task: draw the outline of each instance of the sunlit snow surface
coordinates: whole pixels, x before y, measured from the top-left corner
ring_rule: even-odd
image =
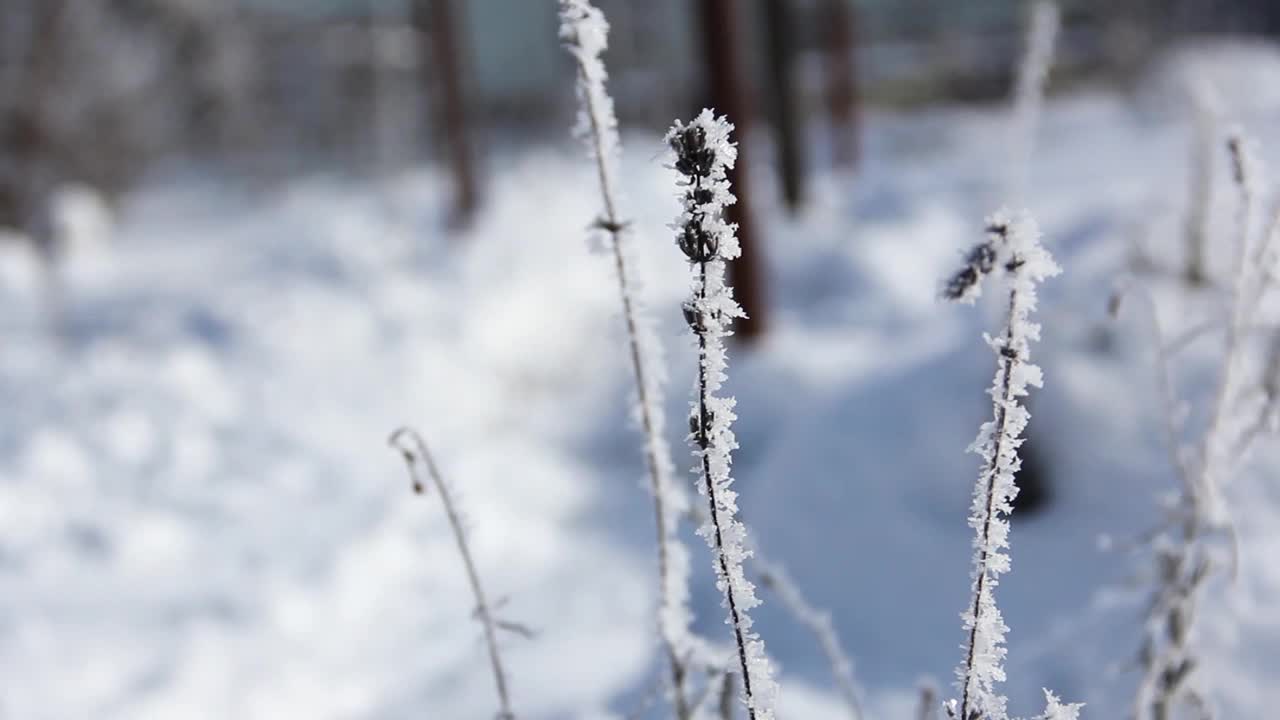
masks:
[[[385,436],[404,422],[422,430],[463,504],[479,566],[504,618],[533,627],[534,638],[505,637],[515,704],[526,718],[619,717],[642,703],[655,674],[652,526],[637,432],[628,422],[629,375],[608,256],[591,253],[584,239],[597,207],[593,170],[570,143],[493,157],[487,208],[471,231],[453,238],[438,230],[445,188],[431,171],[375,182],[312,177],[251,194],[203,180],[153,184],[125,201],[115,239],[77,244],[65,270],[58,334],[50,334],[38,266],[13,244],[0,254],[0,718],[485,719],[497,708],[463,573],[435,496],[414,497]],[[999,199],[1005,116],[997,110],[871,117],[862,176],[818,175],[810,209],[792,220],[772,205],[763,163],[756,183],[771,278],[770,335],[752,352],[733,348],[726,392],[739,398],[735,466],[743,515],[772,557],[785,563],[813,604],[830,608],[878,719],[910,717],[918,681],[932,676],[946,694],[963,638],[971,533],[965,523],[977,460],[963,451],[988,415],[992,358],[980,337],[995,313],[943,305],[936,293]],[[1156,495],[1174,488],[1141,313],[1106,319],[1106,298],[1138,241],[1154,247],[1158,263],[1176,268],[1190,131],[1181,120],[1103,96],[1049,104],[1028,200],[1064,273],[1044,286],[1040,313],[1045,390],[1032,393],[1029,448],[1053,485],[1046,512],[1012,522],[1012,567],[996,592],[1010,630],[1007,687],[1015,714],[1039,710],[1042,686],[1089,705],[1084,717],[1121,717],[1134,685],[1143,558],[1097,548],[1103,533],[1122,546],[1154,525]],[[1205,617],[1206,675],[1225,718],[1261,718],[1280,698],[1272,677],[1280,658],[1280,490],[1265,454],[1226,489],[1241,528],[1242,566],[1234,585],[1214,584]],[[693,369],[679,309],[689,276],[665,226],[677,211],[673,174],[661,167],[658,137],[625,135],[621,174],[649,278],[645,288],[669,345],[671,445],[678,447]],[[802,720],[842,717],[816,646],[763,592],[756,624],[781,668],[781,717]],[[1167,326],[1211,315],[1213,290],[1185,298],[1166,280],[1156,280]],[[695,572],[696,629],[723,640],[719,597],[707,572]],[[1207,387],[1215,342],[1195,344],[1178,372],[1186,387]],[[1273,161],[1280,138],[1267,136],[1266,114],[1249,118]],[[690,545],[696,571],[710,567],[700,543]],[[1229,228],[1232,197],[1223,192],[1217,212]]]

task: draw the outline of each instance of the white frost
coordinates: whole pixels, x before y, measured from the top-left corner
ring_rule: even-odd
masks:
[[[745,577],[742,561],[752,553],[745,548],[746,530],[737,517],[736,492],[732,489],[731,452],[738,447],[732,428],[735,399],[716,396],[726,377],[726,353],[724,338],[729,335],[732,320],[745,315],[725,281],[725,262],[741,254],[734,226],[723,219],[723,210],[735,201],[727,176],[737,157],[736,147],[728,138],[734,126],[705,109],[687,125],[678,121],[665,138],[679,154],[679,140],[692,130],[699,134],[698,145],[711,153],[711,164],[696,173],[688,173],[681,194],[683,209],[673,227],[685,238],[688,232],[698,233],[709,250],[701,260],[690,257],[695,270],[691,298],[685,307],[695,328],[700,360],[699,376],[693,391],[690,441],[694,448],[699,493],[708,498],[709,516],[699,531],[713,551],[717,583],[730,614],[725,621],[733,627],[739,647],[745,697],[751,717],[761,720],[772,719],[777,689],[762,639],[753,631],[749,611],[760,604],[753,584]]]
[[[585,142],[592,157],[599,162],[602,188],[608,215],[616,213],[616,168],[620,145],[613,101],[606,88],[608,76],[602,57],[608,46],[609,25],[603,13],[587,0],[560,0],[560,35],[568,52],[574,56],[578,70],[578,81],[576,87],[580,107],[573,133]]]
[[[1049,0],[1039,0],[1032,6],[1030,23],[1027,31],[1025,53],[1019,65],[1013,104],[1011,135],[1013,147],[1007,188],[1008,198],[1014,202],[1022,202],[1026,191],[1036,134],[1043,110],[1045,89],[1053,58],[1055,43],[1060,24],[1060,14],[1057,4]]]
[[[663,405],[666,366],[662,344],[654,320],[642,301],[637,262],[630,242],[632,237],[620,215],[616,177],[619,142],[613,102],[606,89],[607,73],[601,55],[607,49],[609,25],[602,12],[586,0],[562,0],[560,4],[560,35],[579,66],[577,93],[581,107],[575,133],[582,137],[597,165],[604,215],[598,224],[612,239],[611,246],[636,383],[633,419],[645,431],[645,450],[658,525],[659,566],[659,631],[674,664],[706,656],[704,645],[691,631],[692,613],[689,606],[689,555],[678,537],[678,521],[689,509],[689,498],[683,487],[673,481],[674,463],[665,436]],[[683,693],[683,688],[672,688],[675,693]]]
[[[968,635],[964,660],[956,671],[962,696],[958,712],[954,701],[948,706],[954,716],[966,718],[975,712],[983,719],[997,720],[1007,719],[1007,700],[994,686],[1004,681],[1005,635],[1007,629],[993,595],[1001,574],[1010,570],[1008,518],[1017,489],[1014,476],[1022,464],[1017,452],[1030,415],[1019,399],[1027,395],[1029,386],[1040,387],[1043,379],[1039,368],[1029,362],[1029,343],[1039,339],[1040,326],[1029,319],[1037,304],[1036,285],[1061,270],[1040,243],[1040,232],[1034,220],[1025,212],[1013,218],[1004,210],[987,219],[988,239],[982,245],[993,252],[986,273],[1001,268],[1010,279],[1009,304],[1006,327],[999,337],[985,336],[999,363],[989,394],[993,401],[993,419],[985,423],[969,450],[983,457],[983,466],[975,487],[969,524],[975,531],[972,605],[961,615]],[[960,292],[952,297],[966,302],[973,294]]]
[[[1063,704],[1055,694],[1047,690],[1043,690],[1046,700],[1046,708],[1044,713],[1040,716],[1040,720],[1078,720],[1080,710],[1084,705],[1080,703]]]

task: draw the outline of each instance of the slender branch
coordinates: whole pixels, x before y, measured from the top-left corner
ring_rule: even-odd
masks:
[[[1255,195],[1252,161],[1247,155],[1241,137],[1233,134],[1227,142],[1233,166],[1235,179],[1241,194],[1239,229],[1240,234],[1235,248],[1230,299],[1230,311],[1226,334],[1226,345],[1222,371],[1212,405],[1212,412],[1205,436],[1201,465],[1200,502],[1208,504],[1207,510],[1210,517],[1216,512],[1216,457],[1224,440],[1225,422],[1229,403],[1236,385],[1236,372],[1240,364],[1239,352],[1245,311],[1245,300],[1249,251]]]
[[[1160,541],[1160,533],[1153,534],[1152,541],[1157,559],[1157,587],[1148,606],[1146,635],[1139,657],[1144,673],[1135,696],[1133,718],[1141,720],[1149,710],[1152,720],[1168,718],[1175,686],[1183,683],[1193,665],[1184,665],[1181,646],[1186,636],[1184,631],[1191,616],[1188,612],[1188,597],[1194,594],[1197,586],[1186,581],[1183,568],[1192,566],[1197,523],[1195,517],[1199,510],[1196,502],[1198,481],[1193,468],[1182,458],[1177,419],[1178,415],[1167,348],[1155,302],[1148,291],[1136,292],[1144,301],[1156,351],[1156,373],[1165,419],[1163,426],[1171,465],[1182,482],[1183,490],[1177,505],[1170,509],[1169,523],[1182,529],[1182,542],[1171,547]],[[1175,644],[1175,648],[1161,650],[1160,636],[1166,636]]]
[[[606,218],[598,225],[610,234],[612,251],[638,402],[640,421],[646,440],[644,447],[657,535],[658,570],[662,607],[659,611],[665,619],[658,622],[670,669],[676,717],[680,720],[691,718],[686,685],[689,670],[682,658],[675,629],[668,626],[671,612],[682,612],[672,603],[676,592],[683,596],[685,591],[675,591],[672,586],[678,580],[673,577],[671,546],[678,541],[674,537],[674,517],[669,520],[666,505],[672,483],[664,469],[670,461],[665,450],[665,442],[658,435],[648,370],[645,366],[627,266],[622,245],[625,241],[624,231],[628,224],[619,219],[605,162],[597,160],[597,166]],[[598,121],[593,108],[589,115],[592,120],[592,132],[598,143],[600,137]],[[597,158],[604,150],[598,145]]]
[[[1280,334],[1272,336],[1264,372],[1260,395],[1262,402],[1255,417],[1241,434],[1229,456],[1234,457],[1241,457],[1263,433],[1275,428],[1280,410]]]
[[[864,716],[861,699],[862,692],[855,678],[853,662],[841,645],[829,612],[818,609],[811,605],[783,567],[764,557],[757,547],[753,547],[753,564],[759,569],[762,585],[773,590],[794,619],[809,630],[815,637],[830,666],[834,681],[852,720],[861,720]]]
[[[1037,304],[1037,284],[1061,271],[1040,242],[1040,231],[1027,213],[1011,218],[1002,211],[987,220],[987,239],[969,252],[963,267],[948,280],[943,291],[944,297],[961,302],[972,302],[980,295],[982,280],[999,267],[1010,280],[1005,328],[1000,338],[987,337],[987,342],[997,355],[997,372],[989,393],[993,403],[993,419],[985,424],[970,449],[984,459],[975,487],[969,524],[975,531],[972,601],[964,616],[967,639],[964,659],[957,670],[962,698],[946,703],[947,714],[958,720],[1005,720],[1007,699],[995,691],[994,684],[1004,680],[1004,637],[1007,630],[994,599],[993,589],[1010,566],[1008,517],[1018,490],[1014,477],[1022,465],[1017,453],[1030,415],[1018,399],[1028,394],[1028,386],[1041,386],[1041,370],[1030,362],[1030,343],[1039,338],[1040,326],[1029,319]]]
[[[1032,5],[1030,21],[1026,31],[1024,54],[1018,67],[1013,101],[1010,134],[1013,147],[1005,192],[1009,202],[1024,203],[1035,138],[1044,103],[1045,87],[1052,63],[1056,38],[1060,22],[1059,10],[1056,4],[1048,0],[1039,0]]]
[[[428,477],[440,496],[461,557],[476,604],[475,614],[482,625],[499,701],[499,720],[515,720],[510,699],[506,675],[500,656],[497,639],[498,622],[486,597],[477,568],[470,551],[462,521],[441,473],[421,436],[411,428],[403,427],[396,430],[389,438],[389,444],[402,454],[408,469],[413,491],[418,494],[425,494],[427,490],[420,468],[425,465]]]
[[[776,691],[762,641],[752,630],[748,611],[759,604],[754,587],[743,574],[742,562],[748,555],[745,526],[735,517],[737,506],[730,473],[731,451],[738,446],[730,427],[733,418],[734,399],[715,396],[725,378],[726,352],[723,340],[733,319],[743,314],[724,279],[725,261],[738,256],[740,249],[731,225],[722,220],[723,207],[734,200],[725,174],[736,158],[736,147],[728,140],[732,126],[706,109],[688,124],[677,122],[666,138],[675,155],[674,167],[683,177],[683,209],[678,222],[677,244],[694,269],[694,294],[683,306],[685,318],[697,339],[699,363],[690,419],[690,440],[699,464],[699,488],[707,497],[708,523],[699,530],[712,548],[719,586],[723,593],[742,674],[743,696],[750,720],[770,720],[773,716],[773,697]]]
[[[699,424],[695,435],[701,457],[701,470],[705,484],[710,522],[714,530],[714,543],[721,577],[728,578],[730,574],[729,561],[725,551],[724,534],[712,476],[710,448],[711,444],[711,410],[709,404],[710,393],[708,378],[708,339],[706,331],[698,334],[699,365],[697,403]],[[726,585],[726,597],[739,660],[742,670],[744,693],[748,701],[749,715],[752,720],[756,717],[752,701],[752,689],[747,654],[745,633],[736,595],[732,588]],[[707,300],[707,259],[699,262],[697,297],[704,306]],[[694,188],[695,193],[702,189],[701,178],[696,178]],[[731,687],[731,678],[725,677],[725,688]],[[695,214],[696,222],[701,223],[702,214]],[[722,695],[721,705],[723,713],[724,700]]]
[[[1003,456],[1005,442],[1008,435],[1007,406],[1015,400],[1012,391],[1012,367],[1016,357],[1011,358],[1002,353],[999,356],[999,373],[1001,377],[1001,389],[995,412],[995,424],[992,457],[984,471],[984,479],[980,480],[980,487],[984,487],[985,503],[982,526],[979,537],[980,545],[977,576],[972,606],[970,610],[973,620],[968,637],[965,661],[966,674],[962,694],[960,718],[969,718],[970,696],[978,677],[973,671],[981,618],[982,602],[989,592],[987,585],[990,575],[991,533],[992,521],[995,516],[997,499],[996,483],[999,472],[999,458]],[[1017,291],[1010,291],[1007,327],[1004,346],[1012,349],[1014,338],[1014,315],[1017,304]]]
[[[1175,466],[1183,478],[1184,489],[1177,501],[1181,516],[1180,535],[1176,540],[1165,537],[1155,544],[1157,581],[1147,613],[1146,630],[1140,657],[1145,671],[1135,695],[1134,714],[1137,719],[1167,720],[1180,705],[1194,709],[1211,718],[1196,680],[1197,659],[1191,645],[1198,618],[1196,610],[1205,582],[1216,566],[1208,541],[1215,529],[1223,531],[1229,543],[1231,572],[1234,576],[1238,552],[1234,524],[1218,497],[1226,475],[1235,466],[1262,429],[1257,424],[1233,438],[1227,420],[1238,404],[1244,337],[1272,280],[1262,260],[1272,251],[1275,234],[1274,219],[1251,254],[1254,207],[1258,194],[1258,169],[1241,136],[1233,131],[1227,142],[1233,178],[1240,196],[1237,242],[1234,248],[1223,361],[1208,420],[1198,443],[1198,460],[1192,465],[1182,462],[1176,447],[1176,427],[1170,431],[1170,443],[1174,448]],[[1172,393],[1165,353],[1161,353],[1163,391],[1168,407]],[[1274,401],[1269,378],[1261,389],[1268,398],[1258,420],[1263,423]],[[1148,297],[1153,326],[1160,341],[1155,307]]]
[[[562,35],[576,61],[581,109],[580,132],[588,142],[595,165],[604,214],[596,226],[609,234],[637,400],[637,412],[645,439],[644,450],[655,523],[659,586],[658,626],[670,673],[672,700],[677,720],[691,720],[688,694],[689,669],[686,660],[691,643],[688,606],[687,562],[676,534],[676,523],[686,500],[670,477],[673,465],[660,418],[661,390],[660,368],[649,368],[645,360],[662,356],[656,334],[643,332],[627,250],[629,222],[623,220],[618,209],[612,160],[618,145],[616,121],[605,86],[606,72],[601,55],[606,46],[608,26],[602,13],[585,0],[561,0]]]

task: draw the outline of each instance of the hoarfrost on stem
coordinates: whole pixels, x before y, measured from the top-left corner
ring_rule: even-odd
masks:
[[[1079,713],[1084,704],[1078,703],[1063,704],[1053,692],[1047,690],[1043,690],[1046,700],[1046,709],[1039,720],[1079,720]]]
[[[1018,67],[1010,129],[1012,149],[1006,192],[1010,202],[1021,202],[1026,192],[1032,161],[1032,156],[1044,102],[1045,88],[1052,64],[1056,39],[1060,25],[1060,10],[1053,0],[1037,0],[1031,7],[1030,21],[1026,33],[1024,54]]]
[[[1171,505],[1170,532],[1160,532],[1152,543],[1157,579],[1148,608],[1140,657],[1144,673],[1138,685],[1133,716],[1139,720],[1165,720],[1185,708],[1210,717],[1211,702],[1200,680],[1200,659],[1196,643],[1200,623],[1198,610],[1209,578],[1228,562],[1235,573],[1237,560],[1235,521],[1221,493],[1261,432],[1265,429],[1275,408],[1269,368],[1265,377],[1249,382],[1245,360],[1247,328],[1252,327],[1264,296],[1275,286],[1275,245],[1280,215],[1258,236],[1255,209],[1265,185],[1264,169],[1250,138],[1233,128],[1227,139],[1232,178],[1240,197],[1237,238],[1234,244],[1222,365],[1207,422],[1194,447],[1184,447],[1179,437],[1181,422],[1170,411],[1168,439],[1183,486]],[[1167,405],[1174,404],[1168,353],[1160,352],[1159,365]],[[1163,334],[1152,304],[1151,320],[1158,340]],[[1216,548],[1215,538],[1225,538],[1227,548]],[[1256,416],[1240,429],[1241,419]],[[1261,400],[1261,411],[1248,406]]]
[[[736,162],[737,151],[729,136],[733,126],[707,108],[687,124],[677,121],[665,138],[673,152],[672,167],[684,177],[681,186],[682,210],[674,226],[676,242],[694,269],[691,298],[683,305],[684,316],[697,340],[699,368],[691,409],[689,438],[697,463],[698,489],[708,500],[708,518],[699,531],[713,551],[717,585],[724,596],[742,675],[743,698],[751,720],[772,719],[776,686],[762,640],[753,630],[749,611],[760,604],[752,583],[744,576],[743,561],[748,556],[745,527],[737,518],[737,505],[730,472],[732,450],[738,447],[731,425],[734,418],[735,399],[716,396],[726,377],[725,339],[733,319],[745,316],[725,281],[725,263],[741,253],[733,225],[723,219],[723,208],[734,202],[726,172]]]
[[[1008,518],[1017,489],[1014,476],[1022,464],[1017,452],[1030,415],[1019,399],[1028,394],[1028,388],[1042,386],[1041,369],[1030,363],[1030,343],[1039,339],[1040,326],[1029,318],[1037,305],[1037,284],[1061,271],[1040,241],[1040,230],[1027,212],[1014,216],[1002,210],[986,220],[986,239],[968,253],[963,267],[947,282],[942,295],[951,300],[970,303],[978,296],[983,278],[1000,269],[1010,280],[1005,328],[999,337],[984,336],[997,357],[997,370],[989,392],[993,402],[993,418],[984,424],[969,450],[983,457],[982,469],[975,485],[969,524],[975,531],[972,603],[962,615],[967,636],[964,658],[957,671],[960,702],[953,700],[946,706],[951,717],[964,719],[1006,720],[1008,700],[996,690],[996,684],[1005,681],[1005,624],[993,594],[1000,575],[1010,570]]]
[[[616,173],[616,161],[620,144],[613,101],[606,88],[608,76],[602,57],[608,46],[609,25],[603,13],[587,0],[560,0],[560,37],[569,53],[574,57],[578,72],[576,88],[580,107],[573,133],[584,140],[592,156],[598,161],[607,211],[614,200],[616,189],[613,184]]]
[[[677,524],[690,505],[686,491],[673,480],[674,464],[666,439],[662,411],[666,368],[661,342],[652,318],[641,298],[629,224],[620,215],[616,166],[619,144],[613,101],[606,90],[607,73],[601,55],[607,48],[609,26],[602,12],[586,0],[560,0],[560,35],[578,65],[577,93],[581,107],[575,133],[583,139],[596,163],[604,215],[595,224],[610,240],[636,391],[633,416],[644,431],[646,456],[657,534],[659,590],[658,626],[670,668],[672,699],[677,719],[686,720],[691,716],[686,686],[690,661],[708,653],[689,627],[693,617],[689,607],[689,560],[686,548],[678,539]]]

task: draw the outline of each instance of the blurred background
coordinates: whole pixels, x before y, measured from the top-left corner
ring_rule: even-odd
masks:
[[[502,638],[520,718],[659,717],[652,525],[612,267],[588,242],[600,205],[594,169],[569,131],[577,116],[573,62],[561,45],[553,0],[0,0],[0,493],[0,720],[176,718],[492,718],[495,705],[463,572],[436,497],[414,497],[386,434],[405,422],[422,430],[460,498],[480,569],[504,617],[534,631]],[[1041,686],[1091,705],[1085,717],[1120,717],[1131,702],[1150,559],[1142,550],[1176,481],[1151,351],[1158,344],[1140,307],[1109,319],[1105,301],[1124,277],[1148,283],[1169,332],[1218,318],[1236,208],[1220,133],[1235,122],[1257,138],[1260,158],[1280,160],[1280,4],[1269,0],[1062,0],[1043,113],[1019,120],[1014,90],[1026,50],[1031,3],[1008,0],[598,0],[612,27],[606,62],[622,128],[621,186],[644,276],[643,293],[668,348],[666,422],[678,469],[688,465],[683,430],[694,359],[679,310],[689,271],[670,239],[678,204],[661,137],[672,122],[712,105],[738,126],[735,220],[745,249],[731,276],[749,318],[738,325],[726,389],[738,399],[736,471],[742,511],[762,548],[832,620],[855,665],[868,718],[915,718],[921,685],[949,691],[968,591],[970,531],[964,524],[978,458],[964,451],[988,414],[992,357],[980,340],[999,310],[944,307],[937,291],[999,204],[1016,201],[1033,211],[1064,271],[1043,293],[1045,390],[1035,395],[1013,543],[1013,571],[1000,582],[1000,605],[1011,628],[1008,691],[1018,715],[1038,711]],[[1280,660],[1280,532],[1273,451],[1267,446],[1229,489],[1244,559],[1235,585],[1216,584],[1203,613],[1203,671],[1223,718],[1264,718],[1280,701],[1272,670]],[[757,624],[780,668],[787,719],[848,718],[821,651],[773,594],[764,591]],[[1174,376],[1194,436],[1220,359],[1212,343],[1193,344]],[[702,540],[689,531],[697,631],[719,639],[722,612]]]
[[[558,45],[554,3],[477,0],[442,2],[403,0],[123,0],[88,4],[67,0],[6,0],[0,102],[5,162],[0,207],[5,225],[21,227],[30,211],[32,184],[83,182],[114,198],[148,172],[177,163],[198,161],[237,175],[276,180],[302,170],[333,166],[348,172],[373,172],[433,160],[475,176],[460,203],[473,204],[495,148],[561,139],[574,110],[570,60]],[[960,6],[940,0],[838,2],[822,0],[704,4],[672,0],[636,3],[604,1],[601,6],[613,26],[611,50],[612,89],[623,125],[659,131],[713,97],[711,68],[728,61],[735,69],[742,111],[764,124],[781,124],[805,138],[843,125],[832,152],[818,155],[850,164],[856,154],[856,118],[863,107],[913,107],[931,103],[996,102],[1007,96],[1021,47],[1025,3],[1003,0]],[[1222,33],[1269,37],[1280,31],[1280,11],[1264,0],[1145,0],[1123,3],[1065,0],[1053,78],[1054,91],[1098,82],[1130,88],[1155,56],[1187,39]],[[728,52],[714,39],[732,36]]]

